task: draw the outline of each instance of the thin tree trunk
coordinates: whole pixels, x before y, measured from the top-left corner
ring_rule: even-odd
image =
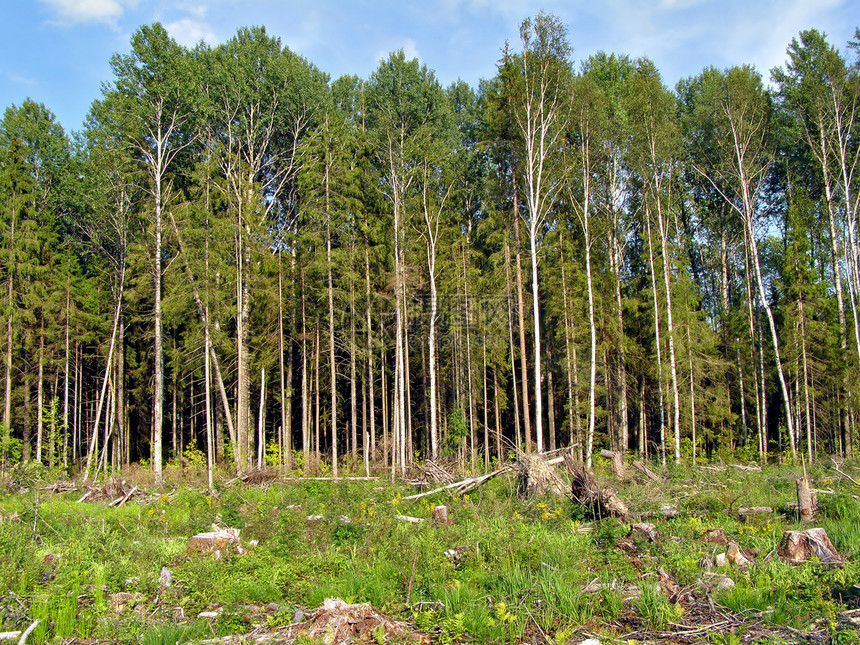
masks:
[[[266,446],[265,439],[265,396],[266,392],[265,387],[265,370],[261,368],[261,380],[258,419],[258,433],[257,470],[261,470],[264,464],[265,450]]]
[[[210,389],[211,385],[210,353],[204,349],[205,404],[206,425],[207,467],[207,477],[209,490],[213,490],[215,460],[214,429],[212,424],[211,393]],[[204,341],[207,348],[210,344],[209,331],[208,325],[204,325]],[[208,321],[208,309],[206,312],[206,318]]]
[[[124,284],[125,271],[123,266],[121,273],[116,306],[113,328],[102,386],[98,401],[97,410],[93,427],[92,439],[88,450],[86,463],[83,479],[86,481],[89,477],[90,470],[92,466],[93,457],[97,448],[96,444],[98,435],[98,427],[100,419],[112,364],[113,353],[115,348],[120,317]],[[159,470],[156,475],[158,481],[159,474]]]
[[[365,293],[366,301],[366,312],[367,356],[368,382],[369,414],[370,434],[370,451],[375,454],[376,448],[375,405],[373,351],[371,305],[371,289],[370,272],[369,249],[369,241],[365,237],[365,275],[366,289]],[[368,448],[366,440],[364,447],[366,455],[366,462]]]
[[[329,201],[329,162],[327,158],[325,170],[326,212],[327,218],[326,231],[327,284],[329,347],[329,362],[331,397],[330,407],[331,423],[331,429],[332,473],[334,477],[338,477],[337,418],[337,387],[335,349],[334,316],[333,287],[331,237],[332,222]]]
[[[670,278],[670,261],[667,244],[668,233],[667,224],[664,220],[662,209],[662,201],[659,195],[660,188],[659,183],[656,187],[657,194],[656,207],[661,245],[661,251],[663,262],[663,272],[666,303],[667,327],[671,384],[673,396],[673,425],[675,456],[675,463],[679,465],[681,460],[680,449],[680,398],[677,371],[677,365],[675,352],[674,333]]]
[[[70,335],[69,331],[70,323],[70,276],[67,276],[66,289],[66,310],[65,323],[64,346],[64,385],[63,408],[63,420],[62,427],[63,431],[62,460],[63,468],[69,468],[68,456],[69,412],[70,399],[69,394],[70,366]]]
[[[278,357],[279,379],[279,399],[281,415],[281,429],[278,435],[278,464],[282,468],[286,465],[289,469],[289,457],[290,449],[286,439],[288,421],[286,406],[286,387],[284,357],[285,350],[283,316],[284,318],[283,305],[282,252],[280,248],[277,255],[278,259]]]
[[[655,340],[657,356],[658,387],[659,397],[660,438],[662,461],[664,466],[666,462],[665,421],[664,412],[662,358],[659,311],[657,285],[657,281],[654,263],[654,257],[652,245],[652,239],[650,223],[650,214],[647,209],[645,215],[648,240],[649,262],[651,277],[653,297],[653,303],[655,330]]]
[[[36,461],[42,464],[42,456],[44,425],[44,334],[44,321],[40,330],[38,360],[37,391],[37,420],[36,453]]]
[[[308,370],[308,358],[307,335],[304,280],[304,276],[302,274],[302,360],[301,379],[302,421],[301,426],[302,436],[303,468],[307,470],[310,451],[309,443],[310,441],[310,413],[311,399],[309,387]]]
[[[532,452],[532,436],[528,386],[528,380],[527,355],[525,329],[525,306],[523,294],[523,285],[521,251],[521,245],[518,208],[516,198],[514,204],[514,225],[516,248],[516,278],[518,309],[520,353],[520,362],[522,397],[522,410],[524,423],[525,445],[526,452]]]
[[[522,435],[520,423],[519,396],[519,391],[517,385],[515,351],[515,347],[513,333],[513,309],[511,299],[512,288],[510,270],[510,250],[507,237],[505,240],[505,264],[506,286],[506,296],[508,308],[508,323],[510,356],[511,366],[512,388],[514,407],[515,437],[515,443],[517,450],[522,450]]]

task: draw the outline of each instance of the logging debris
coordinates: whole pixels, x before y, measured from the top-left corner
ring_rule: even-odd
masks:
[[[646,476],[646,478],[652,481],[659,481],[660,477],[646,466],[643,461],[637,460],[632,462],[632,466],[638,471],[642,474]]]
[[[622,452],[603,449],[600,452],[601,456],[609,460],[613,473],[617,479],[624,480],[628,477],[624,465]]]
[[[565,455],[564,462],[572,477],[571,488],[571,496],[573,500],[589,510],[594,518],[613,517],[620,519],[624,522],[628,522],[630,517],[629,511],[626,505],[615,493],[611,488],[599,484],[592,473],[583,467],[578,466],[569,455]]]
[[[562,459],[545,460],[541,455],[534,453],[520,453],[514,468],[518,475],[518,494],[523,498],[528,498],[536,496],[541,496],[548,493],[562,498],[566,493],[567,487],[551,467],[553,463],[559,463]]]

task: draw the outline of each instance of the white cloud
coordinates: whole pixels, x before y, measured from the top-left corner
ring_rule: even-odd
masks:
[[[117,21],[123,14],[126,8],[136,4],[136,0],[39,0],[54,12],[55,18],[52,23],[63,25],[71,25],[79,23],[104,23],[116,26]]]
[[[211,45],[217,44],[218,40],[210,25],[205,22],[193,19],[189,17],[185,17],[165,25],[165,28],[171,37],[180,44],[188,47],[192,47],[198,44],[201,40]]]
[[[376,53],[376,62],[388,59],[390,53],[397,51],[402,49],[407,60],[415,59],[416,58],[421,62],[421,55],[414,40],[410,38],[407,38],[400,41],[397,41],[391,46],[386,49],[381,49]]]
[[[416,58],[421,60],[421,56],[416,44],[413,39],[406,39],[401,47],[403,50],[405,55],[408,60]]]
[[[702,4],[703,0],[660,0],[660,4],[663,9],[670,10],[680,10],[689,8],[697,5]]]
[[[28,86],[36,86],[37,82],[34,78],[17,74],[12,72],[7,72],[6,75],[8,79],[12,82],[16,84]]]
[[[821,28],[833,11],[843,4],[842,0],[820,0],[814,4],[803,0],[787,0],[780,4],[779,12],[761,10],[754,13],[741,16],[724,35],[732,57],[736,59],[732,64],[752,63],[767,82],[771,68],[784,64],[786,56],[786,49],[792,38],[796,37],[800,30],[814,27]]]

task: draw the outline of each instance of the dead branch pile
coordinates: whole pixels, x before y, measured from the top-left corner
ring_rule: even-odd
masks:
[[[59,481],[40,488],[38,489],[40,490],[53,493],[65,493],[79,490],[73,482],[63,481]]]
[[[259,470],[246,473],[228,481],[226,485],[230,485],[239,482],[250,485],[267,487],[279,478],[279,474],[277,470]]]
[[[447,490],[457,494],[463,494],[481,485],[485,482],[500,474],[508,472],[513,467],[505,465],[500,468],[490,473],[476,477],[468,478],[464,480],[448,484],[444,486],[420,493],[400,498],[403,500],[415,500]]]
[[[429,636],[412,630],[404,623],[392,619],[380,613],[369,603],[349,604],[338,598],[328,598],[307,619],[279,628],[275,632],[259,628],[247,634],[223,637],[201,641],[206,644],[271,643],[319,642],[330,643],[377,643],[388,642],[429,644],[431,640]]]
[[[425,460],[425,461],[423,466],[417,466],[418,470],[422,473],[424,481],[437,483],[450,484],[454,482],[454,478],[445,468],[431,460]]]
[[[84,494],[76,501],[79,503],[86,501],[109,501],[109,506],[120,506],[124,504],[134,497],[145,497],[147,492],[134,485],[129,484],[123,480],[119,481],[112,478],[100,487],[90,486],[84,486],[85,490]]]
[[[578,466],[571,457],[565,455],[564,464],[572,476],[571,489],[571,496],[574,502],[579,503],[590,511],[591,515],[596,518],[607,517],[616,517],[625,522],[629,521],[630,513],[625,503],[608,487],[599,484],[592,473],[583,467]]]
[[[533,453],[520,453],[514,468],[518,475],[518,492],[520,496],[526,498],[534,496],[539,496],[549,493],[558,496],[565,496],[567,487],[558,476],[547,461],[540,455]]]

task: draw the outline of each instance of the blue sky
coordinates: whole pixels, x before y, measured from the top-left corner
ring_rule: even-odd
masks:
[[[368,78],[382,57],[400,48],[432,69],[445,86],[460,78],[472,84],[492,76],[506,39],[516,46],[519,21],[542,10],[554,13],[567,24],[576,62],[600,50],[652,58],[669,86],[711,64],[721,68],[750,62],[768,78],[771,67],[783,64],[786,46],[800,30],[814,27],[827,33],[830,41],[843,51],[860,23],[860,2],[851,0],[373,0],[0,0],[4,35],[0,41],[0,110],[29,97],[50,107],[67,130],[79,130],[92,100],[99,96],[102,82],[112,80],[108,61],[113,52],[127,52],[130,36],[139,25],[160,21],[178,42],[190,46],[202,39],[212,45],[230,38],[240,26],[265,25],[268,32],[334,78],[346,73]]]

